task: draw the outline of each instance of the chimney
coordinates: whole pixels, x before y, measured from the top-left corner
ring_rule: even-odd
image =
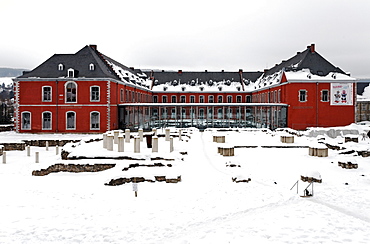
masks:
[[[239,72],[240,74],[243,73],[243,69],[239,69]]]
[[[264,73],[266,73],[268,70],[269,69],[264,69]]]
[[[311,44],[310,49],[311,53],[315,53],[315,44]]]
[[[178,74],[182,74],[182,70],[178,70]]]
[[[129,69],[134,70],[134,67],[130,67]]]
[[[97,45],[92,45],[94,44],[90,45],[91,48],[95,50],[97,50]]]

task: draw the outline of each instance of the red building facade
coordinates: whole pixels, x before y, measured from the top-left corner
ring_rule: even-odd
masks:
[[[125,66],[99,52],[95,45],[89,45],[74,54],[56,54],[35,69],[14,79],[16,105],[15,118],[17,132],[38,133],[101,133],[108,130],[128,128],[132,129],[164,126],[229,127],[266,127],[270,128],[285,127],[296,129],[305,129],[309,127],[322,127],[346,125],[355,121],[355,80],[340,69],[334,66],[316,52],[314,45],[308,46],[306,50],[264,72],[223,72],[150,71],[146,72]]]

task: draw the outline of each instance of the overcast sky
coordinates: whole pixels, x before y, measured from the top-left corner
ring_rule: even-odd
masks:
[[[240,69],[247,71],[261,71],[295,55],[297,51],[303,51],[308,44],[315,43],[317,51],[335,65],[357,78],[370,78],[370,0],[239,0],[216,1],[188,0],[184,1],[164,0],[87,0],[64,0],[60,1],[42,0],[0,0],[0,67],[7,67],[33,69],[56,53],[74,53],[89,44],[96,44],[102,53],[130,67],[145,69],[219,70],[236,71]]]

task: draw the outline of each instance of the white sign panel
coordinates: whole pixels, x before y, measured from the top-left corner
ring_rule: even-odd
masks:
[[[330,104],[333,105],[353,105],[353,83],[331,83],[330,97]]]

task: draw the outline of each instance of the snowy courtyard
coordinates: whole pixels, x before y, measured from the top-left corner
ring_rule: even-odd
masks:
[[[294,143],[281,143],[281,135],[287,135],[287,131],[275,131],[252,129],[244,129],[224,131],[208,130],[201,132],[195,129],[184,130],[180,141],[177,130],[172,130],[175,151],[169,152],[169,142],[159,136],[159,153],[152,153],[143,141],[140,153],[134,153],[133,139],[125,145],[125,152],[117,152],[117,144],[111,152],[103,148],[103,140],[87,143],[67,144],[63,149],[71,151],[70,155],[90,157],[105,156],[110,158],[98,159],[62,160],[55,147],[31,147],[31,156],[27,156],[26,151],[6,151],[6,163],[0,163],[0,243],[177,243],[181,244],[200,243],[370,243],[370,158],[358,156],[357,150],[370,151],[370,138],[362,138],[361,133],[370,129],[365,126],[356,126],[359,134],[350,136],[358,138],[358,142],[345,142],[344,135],[331,138],[326,135],[307,137],[308,133],[294,135]],[[41,176],[32,176],[32,172],[60,163],[65,164],[117,164],[112,168],[101,172],[77,173],[60,172]],[[102,138],[102,135],[17,134],[13,132],[1,132],[0,142],[19,142],[23,140],[52,139],[81,139]],[[181,176],[181,182],[176,183],[156,182],[142,182],[137,184],[137,198],[134,193],[132,182],[116,186],[104,185],[111,180],[123,177],[141,177],[151,179],[160,175],[171,177]],[[319,141],[347,149],[338,150],[328,149],[328,157],[309,156],[309,146],[318,145]],[[310,183],[301,181],[301,176],[306,176],[314,171],[322,179],[322,183]],[[133,163],[147,164],[156,163],[171,164],[171,167],[137,167],[122,171]],[[221,156],[217,148],[223,145],[234,147],[234,156]],[[347,169],[338,166],[338,162],[351,162],[359,165],[357,169]],[[213,142],[213,135],[224,135],[226,143]],[[111,159],[123,155],[135,157],[139,160],[127,160]],[[313,197],[303,197],[306,186]],[[232,179],[251,179],[247,182],[236,183]],[[35,152],[39,152],[40,162],[35,164]],[[158,160],[151,162],[154,157],[172,160]],[[157,133],[164,134],[160,128]]]

